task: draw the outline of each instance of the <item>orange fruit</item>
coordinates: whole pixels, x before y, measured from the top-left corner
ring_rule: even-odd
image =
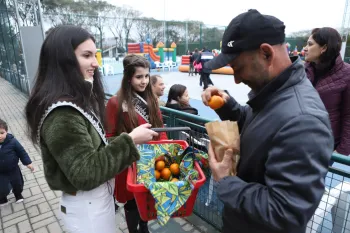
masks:
[[[155,170],[162,171],[163,170],[165,166],[165,162],[163,161],[157,161],[156,164],[155,168],[157,169]]]
[[[162,179],[167,180],[169,180],[171,175],[171,172],[169,168],[165,168],[161,171],[161,175]]]
[[[180,181],[176,178],[174,178],[170,181],[173,182],[175,182]]]
[[[171,163],[170,169],[171,173],[176,176],[180,174],[180,169],[178,164],[177,163],[173,163],[172,165]]]
[[[222,97],[215,95],[213,96],[212,96],[208,103],[209,107],[213,109],[214,110],[221,108],[224,104],[224,99]]]
[[[159,180],[160,176],[160,172],[156,170],[155,171],[155,176],[156,180]]]

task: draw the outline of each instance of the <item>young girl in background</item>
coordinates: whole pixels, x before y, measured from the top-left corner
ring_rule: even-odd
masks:
[[[123,61],[124,73],[120,89],[118,90],[117,94],[109,99],[106,109],[107,127],[106,133],[107,137],[112,137],[117,136],[124,132],[127,133],[142,124],[148,123],[152,125],[153,128],[163,127],[163,124],[160,110],[158,105],[158,101],[152,91],[152,87],[150,83],[150,63],[143,57],[135,55],[127,55]],[[141,220],[133,194],[127,191],[126,186],[127,168],[123,172],[116,176],[116,182],[115,195],[118,202],[126,203],[124,207],[126,220],[129,232],[132,233],[136,232],[145,233],[149,233],[147,222]],[[161,133],[155,140],[166,140],[167,138],[166,133]]]
[[[166,107],[192,114],[197,115],[198,115],[198,111],[197,109],[190,106],[189,101],[190,99],[188,91],[186,87],[186,86],[179,84],[174,84],[170,89],[168,95],[168,99],[166,105]]]

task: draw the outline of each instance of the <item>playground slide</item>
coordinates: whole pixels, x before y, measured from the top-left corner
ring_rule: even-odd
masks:
[[[144,44],[144,51],[145,53],[149,53],[150,57],[153,61],[160,61],[160,56],[158,56],[154,53],[153,48],[153,46],[152,45]]]

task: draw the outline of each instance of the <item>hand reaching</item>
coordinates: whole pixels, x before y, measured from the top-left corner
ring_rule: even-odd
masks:
[[[152,140],[153,138],[158,136],[158,133],[150,129],[152,125],[148,124],[143,124],[133,130],[129,135],[133,140],[135,144],[143,144],[148,142]]]
[[[225,103],[229,100],[230,96],[224,91],[217,88],[218,87],[210,86],[204,91],[203,91],[201,96],[202,98],[203,103],[207,106],[209,101],[213,95],[217,95],[223,98],[225,102]]]
[[[33,173],[35,169],[34,168],[32,164],[28,164],[30,165],[27,165],[27,169],[28,167]]]

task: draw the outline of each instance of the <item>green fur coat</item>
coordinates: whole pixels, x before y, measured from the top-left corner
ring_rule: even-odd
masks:
[[[127,134],[123,134],[115,138],[107,145],[102,129],[96,126],[89,116],[84,112],[79,111],[75,108],[70,106],[61,106],[53,109],[42,119],[42,123],[39,128],[40,136],[39,140],[42,156],[45,176],[49,186],[53,190],[61,190],[68,193],[80,190],[87,191],[95,188],[112,178],[141,157],[131,137]]]

